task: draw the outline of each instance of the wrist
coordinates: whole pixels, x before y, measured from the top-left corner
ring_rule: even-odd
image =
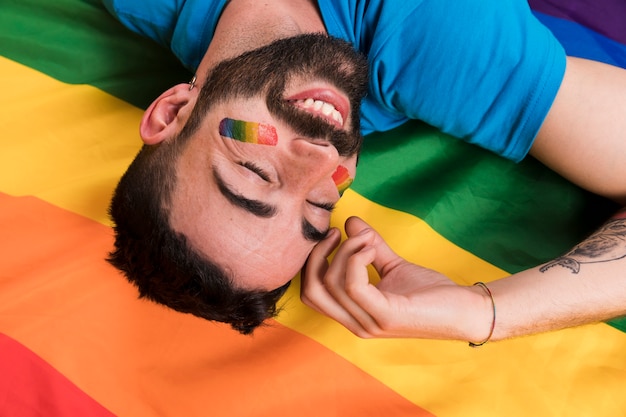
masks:
[[[491,340],[493,336],[496,324],[496,307],[492,292],[487,285],[481,282],[477,282],[472,286],[467,288],[474,296],[472,302],[472,314],[469,314],[470,319],[470,323],[468,327],[468,339],[470,347],[479,347]]]

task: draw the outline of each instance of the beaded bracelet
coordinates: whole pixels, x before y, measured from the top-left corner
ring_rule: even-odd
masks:
[[[490,340],[493,334],[495,328],[496,320],[496,307],[494,299],[492,294],[489,288],[482,282],[477,282],[473,285],[480,286],[487,293],[491,300],[493,312],[493,318],[489,334],[485,340],[479,343],[469,342],[469,346],[474,348],[482,346]]]

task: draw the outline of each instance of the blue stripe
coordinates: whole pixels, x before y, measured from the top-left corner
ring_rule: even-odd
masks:
[[[590,59],[626,68],[626,45],[622,44],[604,36],[582,25],[566,20],[547,15],[533,10],[533,14],[546,26],[551,30],[564,47],[568,55]]]

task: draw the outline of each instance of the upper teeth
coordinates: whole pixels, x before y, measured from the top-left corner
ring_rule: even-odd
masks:
[[[307,98],[306,100],[296,100],[295,103],[300,107],[304,109],[311,109],[317,112],[319,112],[325,116],[332,118],[339,126],[343,126],[343,118],[339,111],[331,104],[320,100],[315,100],[311,98]]]

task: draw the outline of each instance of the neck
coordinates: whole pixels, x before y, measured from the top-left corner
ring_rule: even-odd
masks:
[[[197,70],[198,85],[202,84],[211,68],[224,59],[232,58],[245,52],[268,44],[275,40],[305,33],[327,33],[318,9],[316,1],[312,0],[231,0],[224,9],[219,21],[213,38]]]

